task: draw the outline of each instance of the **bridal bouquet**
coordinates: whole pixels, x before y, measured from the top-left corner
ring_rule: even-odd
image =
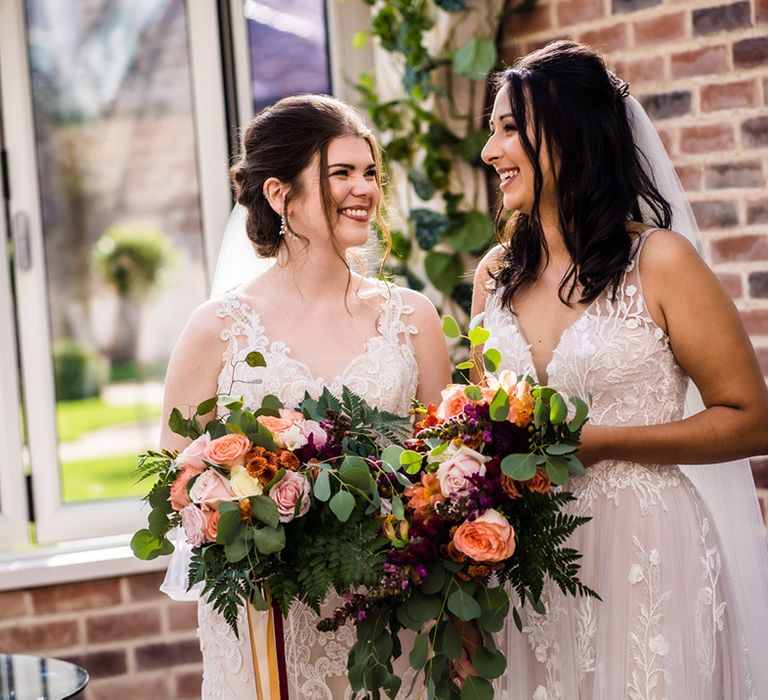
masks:
[[[267,396],[259,407],[247,408],[238,399],[217,397],[201,403],[188,419],[176,408],[169,419],[172,430],[193,440],[182,453],[149,451],[139,456],[138,477],[154,479],[146,499],[151,507],[147,527],[134,534],[131,545],[137,557],[148,560],[173,551],[167,533],[180,524],[193,551],[188,585],[203,582],[203,594],[238,634],[238,612],[248,601],[258,610],[268,610],[270,596],[286,614],[295,599],[302,600],[316,611],[332,587],[340,593],[358,586],[375,586],[380,577],[387,541],[381,536],[381,502],[376,477],[381,468],[376,460],[385,446],[410,435],[410,419],[378,411],[345,388],[340,401],[326,390],[316,401],[307,395],[296,410],[286,410],[274,396]],[[226,411],[203,427],[198,418],[211,412],[218,402]],[[260,363],[259,353],[252,353],[245,361]]]
[[[585,473],[576,456],[581,428],[588,416],[588,407],[580,397],[564,398],[557,390],[505,371],[496,373],[501,358],[498,350],[488,349],[482,358],[488,373],[481,383],[452,384],[443,393],[439,407],[416,404],[415,436],[402,447],[390,446],[381,453],[381,468],[391,479],[391,513],[384,526],[390,543],[379,584],[364,593],[354,593],[321,628],[334,630],[348,618],[357,622],[357,641],[350,654],[349,675],[353,690],[378,693],[380,687],[392,698],[400,686],[391,673],[390,657],[399,646],[397,635],[403,627],[417,633],[408,657],[412,667],[423,671],[423,680],[433,698],[460,697],[450,663],[462,658],[462,636],[473,636],[478,644],[471,658],[475,673],[466,679],[460,698],[493,698],[491,680],[504,674],[507,660],[494,643],[493,634],[501,630],[510,610],[518,629],[523,627],[517,607],[511,606],[508,591],[513,589],[520,606],[530,604],[537,613],[546,614],[541,598],[545,577],[550,577],[564,593],[597,596],[578,579],[580,553],[564,545],[571,532],[589,519],[568,514],[563,509],[574,498],[565,488],[569,475]],[[488,338],[487,330],[475,325],[467,336],[474,351]],[[443,329],[450,338],[461,335],[455,321],[447,316]],[[474,361],[458,364],[459,371],[474,367]],[[403,488],[403,470],[411,477]]]

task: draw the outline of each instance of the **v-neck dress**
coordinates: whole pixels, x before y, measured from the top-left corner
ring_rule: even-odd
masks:
[[[275,395],[289,408],[295,407],[307,393],[317,398],[325,386],[337,396],[344,385],[380,409],[404,415],[416,393],[419,369],[410,339],[418,330],[407,322],[413,308],[406,304],[398,287],[380,282],[376,290],[379,313],[376,335],[368,340],[362,353],[352,359],[340,375],[334,378],[316,377],[306,363],[294,359],[285,343],[270,337],[258,313],[236,293],[223,296],[217,314],[229,324],[220,334],[225,347],[217,388],[220,396],[242,396],[247,406],[258,406],[264,396]],[[290,700],[343,700],[352,696],[346,677],[347,653],[354,641],[354,631],[347,625],[334,634],[319,632],[315,626],[318,618],[308,606],[295,602],[284,624],[286,661]],[[241,615],[239,639],[220,615],[201,598],[198,609],[199,635],[203,659],[202,700],[256,700],[256,683],[245,613]],[[252,351],[262,352],[267,367],[249,367],[244,358]],[[402,672],[405,677],[399,700],[405,700],[412,675],[405,660]],[[330,614],[342,601],[332,595],[322,606],[323,615]],[[314,353],[343,353],[345,348],[315,347]]]
[[[645,464],[607,459],[589,467],[585,475],[571,478],[568,488],[576,495],[570,512],[593,518],[574,533],[569,544],[583,553],[581,579],[603,599],[564,596],[555,585],[547,585],[543,598],[548,612],[543,617],[525,606],[522,633],[510,622],[504,635],[509,671],[496,685],[496,697],[511,700],[743,700],[752,696],[745,660],[746,654],[720,544],[710,516],[697,491],[676,464]],[[652,230],[639,236],[616,296],[604,293],[564,331],[547,367],[548,383],[565,393],[591,400],[590,422],[599,425],[651,425],[682,419],[688,380],[673,353],[667,336],[647,312],[639,272],[639,251]],[[488,297],[483,324],[490,334],[485,346],[502,352],[502,368],[536,377],[530,347],[497,291]]]

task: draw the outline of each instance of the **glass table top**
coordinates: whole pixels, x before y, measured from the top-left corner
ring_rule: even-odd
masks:
[[[85,688],[89,678],[88,673],[77,665],[54,658],[0,653],[0,700],[61,700],[72,697]]]

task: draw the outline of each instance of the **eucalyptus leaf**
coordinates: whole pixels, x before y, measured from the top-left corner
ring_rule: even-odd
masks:
[[[409,661],[412,668],[417,669],[422,669],[426,664],[428,659],[429,645],[429,640],[427,634],[421,633],[414,638],[412,650],[409,655]]]
[[[137,558],[144,560],[151,560],[157,558],[158,556],[172,553],[173,549],[173,545],[165,538],[157,538],[147,529],[139,529],[133,536],[130,543],[131,548]]]
[[[388,446],[382,451],[380,459],[381,459],[382,463],[389,465],[394,469],[399,468],[400,464],[400,457],[404,450],[402,447],[393,444]]]
[[[560,456],[570,454],[574,452],[578,449],[577,445],[566,443],[556,443],[558,444],[549,445],[545,447],[545,452],[550,455]]]
[[[545,466],[545,470],[549,478],[554,484],[561,485],[565,484],[568,480],[569,472],[567,461],[562,457],[554,456],[546,456]]]
[[[167,512],[161,508],[155,508],[150,511],[148,518],[148,524],[149,530],[155,538],[162,539],[170,528],[169,518]]]
[[[497,56],[496,46],[492,40],[484,37],[476,37],[469,40],[457,50],[453,57],[453,68],[458,73],[473,80],[480,80],[486,77],[496,64]]]
[[[331,495],[330,478],[327,470],[322,470],[315,479],[313,490],[315,497],[320,501],[326,502],[330,499]]]
[[[245,361],[248,366],[253,368],[258,367],[266,367],[266,362],[264,357],[262,353],[257,351],[251,351],[245,356]]]
[[[400,456],[400,464],[408,474],[415,474],[420,470],[423,459],[423,456],[419,453],[413,450],[404,450]]]
[[[249,552],[249,545],[245,538],[244,533],[240,530],[232,541],[224,545],[224,551],[227,562],[232,563],[236,563],[241,561],[247,557]]]
[[[501,352],[495,348],[487,348],[483,354],[483,360],[485,369],[490,372],[496,372],[501,362],[502,358]]]
[[[456,369],[461,371],[463,370],[472,369],[474,366],[474,362],[470,361],[464,361],[456,365]]]
[[[392,515],[399,521],[405,520],[405,510],[401,499],[397,494],[392,497],[391,503]]]
[[[283,550],[286,543],[285,531],[282,525],[276,528],[264,527],[254,529],[252,533],[252,539],[259,553],[266,555],[272,554]]]
[[[270,497],[262,495],[248,497],[252,513],[255,518],[269,527],[276,528],[279,523],[279,516],[276,503]]]
[[[568,427],[572,432],[576,432],[582,427],[588,416],[588,405],[580,398],[575,396],[571,396],[570,401],[576,410],[571,421],[569,422]]]
[[[502,472],[511,478],[520,481],[525,481],[530,479],[536,474],[536,460],[534,455],[530,453],[516,453],[505,456],[501,463],[501,468]]]
[[[508,394],[500,387],[496,392],[491,402],[489,409],[491,419],[495,421],[505,421],[509,417],[510,405]]]
[[[477,326],[470,330],[468,334],[470,340],[471,346],[477,346],[483,344],[490,336],[489,331],[482,326]]]
[[[445,336],[449,338],[456,338],[460,337],[461,333],[458,324],[454,318],[450,315],[446,315],[443,319],[442,324],[442,329]]]
[[[483,678],[488,679],[492,679],[500,677],[506,671],[506,659],[503,653],[496,651],[491,651],[483,647],[479,647],[475,652],[472,662],[477,674]]]
[[[422,593],[417,589],[412,592],[407,602],[407,612],[410,617],[420,622],[427,622],[436,618],[440,612],[442,605],[442,601],[440,597],[436,595],[426,595]]]
[[[200,403],[197,407],[196,411],[196,415],[201,416],[205,415],[213,411],[216,406],[217,402],[217,397],[214,396]]]
[[[448,610],[460,620],[467,621],[477,619],[481,613],[481,608],[477,601],[470,595],[460,588],[457,588],[448,596],[447,603]]]
[[[456,660],[461,657],[462,645],[462,638],[452,620],[446,619],[441,625],[439,637],[439,651],[447,656],[449,659]]]
[[[349,518],[356,505],[355,498],[347,491],[342,489],[333,496],[329,502],[329,506],[332,511],[340,522],[346,522]]]
[[[235,510],[223,511],[219,510],[219,517],[217,525],[217,533],[216,542],[225,545],[229,544],[235,540],[242,527],[239,510]]]
[[[480,401],[482,398],[482,392],[480,387],[476,385],[470,385],[464,388],[464,393],[467,398],[473,401]]]
[[[461,689],[460,700],[493,700],[494,694],[493,687],[488,680],[474,676],[468,676],[465,681]]]
[[[551,424],[561,424],[567,417],[567,406],[561,395],[556,392],[550,397],[550,412],[549,416]]]

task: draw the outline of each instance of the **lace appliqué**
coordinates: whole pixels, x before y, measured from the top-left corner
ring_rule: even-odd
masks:
[[[557,591],[552,590],[553,583],[547,580],[540,600],[546,608],[546,615],[541,615],[532,610],[528,611],[525,624],[522,631],[527,638],[530,647],[533,652],[535,660],[545,668],[546,686],[539,686],[533,696],[534,700],[559,700],[563,697],[561,684],[559,678],[559,657],[560,651],[556,636],[556,631],[563,615],[567,614],[561,604],[561,594]]]
[[[704,551],[700,561],[703,584],[696,598],[696,638],[697,656],[700,674],[711,682],[714,675],[717,659],[716,651],[719,634],[723,629],[726,605],[725,601],[718,600],[718,583],[722,570],[721,557],[717,547],[709,539],[710,523],[707,517],[701,519],[699,538]]]
[[[639,608],[636,626],[631,635],[631,652],[634,669],[627,687],[628,699],[633,700],[662,700],[664,696],[659,696],[654,692],[663,676],[664,658],[670,651],[670,644],[662,633],[663,604],[670,596],[670,591],[661,592],[661,562],[658,550],[652,549],[647,555],[637,536],[632,538],[637,551],[637,562],[631,566],[628,576],[629,583],[633,585],[642,585],[645,589]]]

